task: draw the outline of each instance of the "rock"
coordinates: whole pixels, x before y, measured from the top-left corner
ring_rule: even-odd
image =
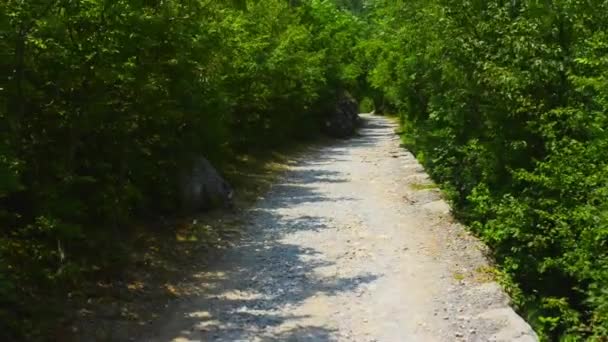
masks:
[[[360,122],[360,119],[358,111],[358,103],[348,92],[344,91],[339,96],[335,108],[326,120],[324,129],[327,134],[333,137],[342,138],[346,138],[352,136],[355,132]]]
[[[426,210],[431,213],[434,213],[440,215],[449,215],[451,209],[448,203],[443,200],[437,200],[424,204],[422,207]]]
[[[221,207],[228,207],[232,206],[233,192],[232,188],[220,175],[207,159],[203,157],[200,157],[195,160],[190,169],[182,173],[180,181],[180,196],[182,207],[185,211],[193,212]]]
[[[535,342],[539,340],[536,334],[527,322],[526,322],[509,307],[504,307],[490,310],[482,313],[478,316],[484,320],[488,320],[499,326],[499,331],[492,336],[491,335],[491,340],[499,342],[508,342],[512,341],[521,342]]]

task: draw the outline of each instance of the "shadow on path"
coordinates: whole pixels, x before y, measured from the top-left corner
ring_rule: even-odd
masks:
[[[171,341],[252,341],[331,341],[336,339],[334,328],[303,323],[307,317],[289,313],[306,301],[317,296],[333,296],[347,292],[355,292],[359,286],[376,281],[380,275],[362,274],[355,277],[320,276],[317,270],[336,264],[327,260],[317,249],[284,241],[287,235],[322,231],[333,228],[329,226],[331,217],[319,216],[306,212],[301,206],[312,203],[324,205],[348,205],[358,199],[347,197],[329,197],[322,191],[324,187],[349,182],[348,175],[324,169],[324,165],[347,160],[352,150],[376,144],[386,133],[377,133],[387,127],[374,120],[366,124],[359,137],[344,141],[338,141],[333,145],[319,149],[306,156],[278,182],[260,203],[247,214],[247,236],[211,267],[192,277],[191,282],[201,289],[199,293],[194,293],[159,327],[162,331],[153,338],[144,340]]]

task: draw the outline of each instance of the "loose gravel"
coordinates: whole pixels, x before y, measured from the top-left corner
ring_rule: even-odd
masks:
[[[490,265],[484,255],[485,247],[451,217],[450,208],[414,157],[401,147],[394,122],[382,117],[364,115],[365,125],[358,137],[311,150],[299,158],[263,198],[246,213],[246,236],[207,271],[196,275],[200,293],[172,309],[157,322],[142,341],[486,341],[538,341],[537,337],[527,323],[509,307],[509,299],[489,274]]]

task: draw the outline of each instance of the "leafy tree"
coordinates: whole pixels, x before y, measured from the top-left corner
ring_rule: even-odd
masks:
[[[608,259],[605,212],[608,203],[605,194],[608,177],[605,150],[608,142],[606,112],[605,43],[606,27],[601,15],[606,9],[603,3],[571,1],[467,1],[438,0],[434,1],[376,2],[370,17],[376,29],[370,38],[361,43],[368,50],[369,82],[400,112],[409,145],[450,194],[459,214],[493,249],[497,260],[522,295],[516,299],[545,340],[601,340],[608,335],[607,305]]]
[[[267,148],[316,135],[323,116],[335,100],[336,89],[350,87],[360,72],[349,64],[362,22],[330,0],[285,1],[271,0],[218,2],[206,0],[150,1],[62,0],[36,1],[7,0],[0,3],[0,72],[0,153],[0,263],[0,293],[3,302],[0,312],[3,333],[16,340],[46,333],[32,328],[41,316],[57,313],[35,312],[29,302],[43,299],[45,289],[58,299],[82,279],[95,278],[125,259],[118,242],[129,233],[129,223],[136,218],[177,212],[179,206],[176,175],[201,154],[220,164],[242,150]]]

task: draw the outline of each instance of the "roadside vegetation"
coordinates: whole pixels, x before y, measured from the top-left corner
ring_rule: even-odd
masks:
[[[179,216],[178,174],[200,156],[207,157],[242,188],[235,167],[252,165],[241,157],[257,155],[266,162],[265,152],[316,136],[325,113],[334,107],[336,94],[346,88],[356,91],[360,70],[353,64],[355,46],[364,22],[332,1],[127,1],[32,1],[10,0],[0,3],[0,220],[0,335],[3,340],[26,340],[54,336],[40,322],[61,317],[62,305],[68,294],[80,288],[83,282],[119,278],[129,259],[134,222],[157,222],[159,217]],[[148,234],[158,234],[151,227]]]
[[[591,1],[453,1],[445,0],[396,2],[376,0],[369,20],[374,29],[364,49],[372,61],[368,79],[373,87],[380,90],[389,111],[400,113],[404,141],[448,194],[459,217],[490,246],[520,309],[544,340],[606,340],[608,333],[608,79],[606,3]]]

